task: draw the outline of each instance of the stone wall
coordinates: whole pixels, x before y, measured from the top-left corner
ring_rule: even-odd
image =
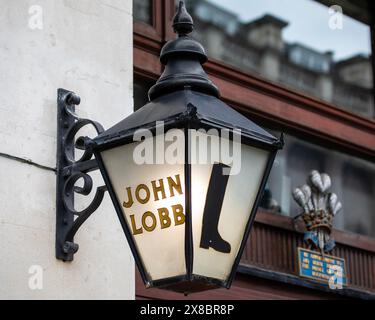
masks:
[[[60,86],[80,94],[82,101],[76,112],[81,116],[98,120],[106,129],[133,111],[132,15],[132,1],[114,0],[40,0],[36,1],[20,0],[14,1],[0,0],[0,91],[1,95],[0,114],[0,299],[99,299],[134,299],[134,262],[108,194],[100,208],[89,219],[77,233],[76,242],[81,246],[72,263],[65,263],[55,259],[55,188],[56,177],[53,170],[56,166],[56,91]],[[36,165],[24,163],[15,159],[27,159]],[[101,182],[97,173],[96,183]]]

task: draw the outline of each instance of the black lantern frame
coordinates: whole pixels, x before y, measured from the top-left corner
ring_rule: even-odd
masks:
[[[231,116],[226,124],[212,118],[206,114],[200,113],[192,103],[187,103],[185,110],[164,118],[159,118],[156,114],[158,109],[165,107],[167,114],[176,109],[176,105],[172,95],[182,97],[184,101],[191,94],[191,90],[182,90],[162,97],[155,101],[150,103],[128,118],[130,121],[125,120],[129,128],[124,126],[122,131],[118,127],[114,130],[118,134],[110,135],[99,135],[93,142],[93,150],[106,185],[132,252],[143,281],[147,287],[160,287],[183,293],[191,293],[221,287],[230,288],[252,227],[256,212],[258,207],[271,169],[277,152],[283,144],[282,139],[271,139],[258,132],[242,131],[241,142],[246,145],[269,151],[268,160],[252,210],[250,217],[247,223],[242,241],[229,276],[225,281],[207,277],[198,276],[193,274],[193,248],[191,198],[191,166],[189,160],[188,145],[188,129],[234,129],[230,124],[234,123],[236,116],[242,117],[227,106]],[[149,277],[137,248],[129,226],[124,216],[120,201],[117,197],[112,183],[101,156],[101,152],[134,142],[133,137],[135,131],[140,128],[146,128],[156,135],[156,122],[165,120],[165,130],[174,129],[182,129],[185,133],[185,162],[184,166],[185,174],[185,250],[186,275],[153,281]],[[137,121],[149,112],[159,119],[139,126]],[[200,102],[204,105],[207,99],[212,102],[211,97],[198,93]],[[208,202],[214,200],[207,198]],[[204,107],[198,109],[204,111]]]
[[[163,47],[160,58],[165,67],[164,73],[149,92],[150,102],[136,112],[104,132],[101,127],[96,138],[92,140],[87,138],[80,142],[87,155],[94,155],[95,159],[90,162],[91,168],[78,168],[85,173],[99,168],[114,206],[143,281],[147,287],[157,287],[185,293],[191,293],[221,287],[229,288],[233,280],[254,221],[257,210],[271,169],[278,150],[284,146],[283,136],[276,138],[251,121],[234,110],[219,99],[220,93],[201,67],[207,60],[204,47],[187,35],[193,31],[193,20],[187,12],[184,4],[181,0],[174,20],[173,27],[179,38],[169,42]],[[102,152],[132,143],[135,132],[140,129],[148,129],[156,137],[158,121],[163,121],[165,130],[180,129],[184,131],[185,145],[185,160],[184,167],[185,227],[184,244],[186,273],[180,276],[153,280],[148,274],[143,261],[123,212],[122,206],[103,160]],[[194,254],[192,220],[192,186],[189,147],[189,129],[217,129],[220,133],[222,129],[229,130],[232,140],[235,128],[241,131],[241,144],[268,151],[268,158],[243,236],[228,277],[224,280],[193,274],[193,262]],[[74,254],[78,249],[71,236],[66,238],[74,219],[70,217],[68,226],[63,227],[61,221],[64,216],[64,208],[59,204],[60,212],[57,225],[57,259],[72,260]],[[64,191],[62,180],[66,181],[70,179],[64,168],[65,175],[58,175],[58,197]],[[63,91],[65,99],[64,110],[68,110],[69,102],[74,94]],[[99,201],[94,202],[94,210],[89,210],[86,219],[99,205],[103,196],[101,192]],[[208,195],[205,203],[214,201],[214,195]],[[74,185],[68,184],[75,191],[85,191],[74,189]],[[73,230],[75,234],[81,224]],[[73,163],[72,170],[78,167]],[[89,157],[82,159],[88,161]]]

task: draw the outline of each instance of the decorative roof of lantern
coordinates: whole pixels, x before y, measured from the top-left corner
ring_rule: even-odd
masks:
[[[199,42],[195,40],[189,35],[194,29],[193,19],[187,11],[184,2],[180,0],[178,9],[173,21],[173,28],[178,37],[173,40],[168,42],[161,50],[160,59],[161,63],[166,66],[164,72],[158,81],[149,91],[149,97],[151,101],[164,94],[183,89],[187,87],[192,90],[201,92],[218,97],[220,96],[219,90],[208,77],[201,65],[207,61],[207,56],[204,48]]]
[[[207,61],[207,56],[202,45],[188,35],[193,31],[193,20],[186,10],[184,2],[180,1],[177,12],[173,20],[173,27],[178,36],[175,40],[168,42],[163,48],[160,55],[160,62],[165,65],[165,70],[157,82],[149,91],[150,102],[94,139],[96,146],[114,145],[121,141],[131,139],[134,132],[140,128],[154,128],[157,122],[163,121],[166,126],[184,122],[196,123],[230,129],[236,129],[241,131],[242,140],[251,139],[254,144],[260,144],[270,148],[282,148],[284,142],[282,137],[278,139],[250,120],[230,107],[219,99],[220,95],[219,90],[209,78],[201,65]]]

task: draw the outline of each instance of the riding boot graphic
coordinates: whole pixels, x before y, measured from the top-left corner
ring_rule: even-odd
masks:
[[[231,245],[220,236],[218,229],[219,220],[225,193],[229,177],[229,175],[223,175],[223,168],[230,168],[223,164],[214,164],[207,193],[206,201],[203,215],[202,228],[200,247],[206,249],[210,248],[223,253],[230,253],[231,249]]]

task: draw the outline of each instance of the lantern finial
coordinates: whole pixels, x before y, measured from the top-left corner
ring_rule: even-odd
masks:
[[[219,97],[220,93],[218,89],[212,82],[202,67],[202,65],[208,60],[203,46],[189,35],[193,31],[194,27],[192,16],[187,11],[184,1],[180,1],[173,22],[173,27],[174,31],[178,36],[177,38],[168,42],[161,50],[160,59],[161,63],[165,66],[165,70],[155,85],[149,91],[149,99],[153,100],[175,91],[187,89],[204,93],[212,96]]]
[[[173,19],[173,26],[174,32],[178,34],[179,37],[186,35],[192,32],[194,28],[193,20],[190,14],[187,12],[186,7],[184,1],[180,1],[179,3],[178,10],[175,15]]]

